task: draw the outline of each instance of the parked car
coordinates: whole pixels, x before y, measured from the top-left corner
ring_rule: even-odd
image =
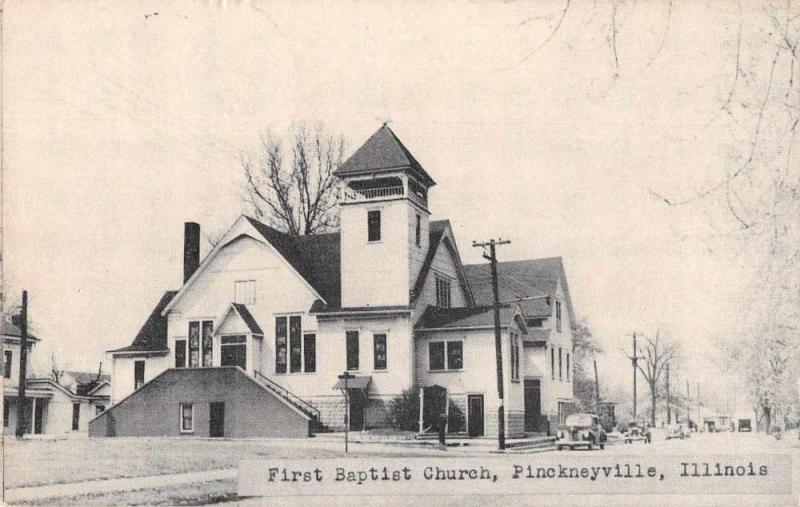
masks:
[[[738,424],[738,431],[741,432],[750,432],[752,431],[750,419],[739,419]]]
[[[649,423],[643,420],[636,420],[629,423],[629,426],[623,432],[625,443],[631,443],[635,441],[642,441],[646,443],[651,443],[652,439]]]
[[[598,445],[600,449],[604,449],[607,438],[605,431],[602,428],[598,416],[586,413],[571,414],[566,418],[564,426],[557,434],[556,445],[558,450],[565,448],[572,449],[585,446],[588,450],[592,450]]]
[[[684,428],[682,424],[674,424],[667,426],[665,433],[666,439],[682,439],[689,438],[689,432]]]

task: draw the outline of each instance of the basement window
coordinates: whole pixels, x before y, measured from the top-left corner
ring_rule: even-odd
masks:
[[[193,433],[193,403],[179,403],[180,421],[180,433]]]

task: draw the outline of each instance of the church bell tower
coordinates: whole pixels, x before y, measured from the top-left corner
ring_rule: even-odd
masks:
[[[341,248],[341,303],[343,308],[382,307],[408,306],[410,301],[410,294],[428,251],[429,227],[428,190],[436,184],[389,127],[384,123],[334,174],[342,180],[343,194],[340,204]]]

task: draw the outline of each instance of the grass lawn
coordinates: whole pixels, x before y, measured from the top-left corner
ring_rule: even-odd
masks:
[[[201,483],[193,483],[170,487],[135,490],[124,492],[114,492],[82,495],[71,497],[60,497],[43,499],[33,502],[21,502],[16,505],[152,505],[201,505],[235,501],[237,497],[236,493],[237,485],[235,480],[223,480]]]
[[[242,459],[263,457],[285,459],[343,457],[342,445],[336,442],[322,442],[315,439],[283,440],[239,440],[180,438],[98,438],[93,439],[41,440],[21,440],[7,439],[5,443],[4,470],[6,488],[117,478],[135,477],[236,467]],[[413,449],[362,444],[351,448],[351,455],[387,456],[437,454]]]

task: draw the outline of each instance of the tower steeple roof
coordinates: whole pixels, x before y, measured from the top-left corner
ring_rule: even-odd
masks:
[[[394,171],[407,169],[429,187],[435,185],[435,182],[393,132],[386,123],[382,125],[377,131],[336,170],[334,174],[340,177],[355,176]]]

